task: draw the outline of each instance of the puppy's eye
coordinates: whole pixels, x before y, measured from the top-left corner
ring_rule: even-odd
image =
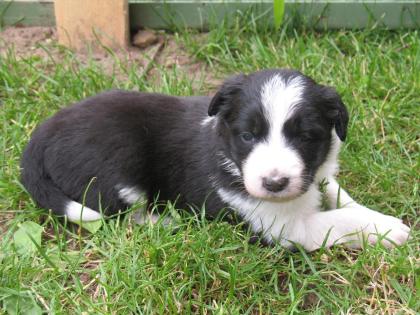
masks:
[[[255,137],[252,133],[248,132],[244,132],[240,134],[240,136],[243,142],[248,143],[250,143],[254,141]]]

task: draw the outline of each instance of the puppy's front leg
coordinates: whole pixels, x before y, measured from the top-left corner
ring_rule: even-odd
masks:
[[[317,249],[323,245],[329,247],[335,244],[343,243],[347,246],[353,248],[358,248],[363,246],[365,240],[370,244],[374,244],[380,241],[385,247],[391,247],[405,243],[408,238],[410,229],[399,219],[391,216],[381,214],[380,213],[361,206],[359,207],[349,207],[314,213],[309,216],[305,219],[306,232],[305,239],[302,245],[309,251]]]
[[[327,178],[326,192],[327,198],[329,203],[332,208],[339,208],[346,207],[353,208],[364,207],[359,204],[343,189],[340,186],[334,177]]]
[[[399,219],[391,216],[385,215],[373,210],[367,208],[359,204],[350,197],[346,191],[340,189],[339,185],[334,178],[329,178],[326,192],[330,205],[336,205],[337,209],[321,212],[316,212],[305,218],[304,223],[306,228],[305,239],[302,245],[308,250],[314,250],[325,244],[326,248],[338,243],[345,243],[347,247],[360,248],[364,243],[364,238],[369,244],[374,244],[381,241],[384,246],[389,247],[403,244],[408,238],[410,229]]]

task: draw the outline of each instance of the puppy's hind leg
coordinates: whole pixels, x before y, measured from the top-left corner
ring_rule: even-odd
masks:
[[[135,223],[141,225],[151,224],[155,225],[161,221],[161,222],[163,226],[167,226],[171,224],[172,220],[169,216],[165,216],[162,220],[161,215],[153,213],[149,213],[142,210],[137,210],[137,211],[133,213],[132,217]]]
[[[95,221],[101,219],[102,217],[100,213],[85,206],[75,201],[68,201],[65,207],[65,216],[72,222],[77,222],[81,221],[84,222],[91,221]]]
[[[138,205],[139,207],[132,214],[132,218],[136,224],[143,225],[150,223],[153,224],[157,224],[161,220],[161,216],[156,212],[155,214],[152,210],[152,214],[149,210],[148,200],[145,193],[141,192],[137,187],[125,187],[122,185],[117,185],[118,192],[120,199],[124,200],[128,205],[136,207]],[[167,216],[161,221],[164,226],[168,225],[173,221]]]

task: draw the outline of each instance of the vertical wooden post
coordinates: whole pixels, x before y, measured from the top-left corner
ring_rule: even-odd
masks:
[[[99,43],[113,49],[124,48],[128,46],[129,40],[128,5],[128,0],[55,0],[55,13],[59,42],[64,45],[78,50],[82,49],[89,45],[97,47]]]

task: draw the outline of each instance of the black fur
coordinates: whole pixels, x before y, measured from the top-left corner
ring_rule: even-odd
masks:
[[[88,184],[92,182],[86,194],[85,205],[96,210],[102,207],[106,214],[113,214],[129,205],[119,198],[116,185],[135,186],[146,194],[150,202],[158,196],[160,200],[177,200],[177,207],[187,209],[199,207],[205,202],[208,216],[217,216],[220,210],[226,206],[215,192],[216,187],[227,187],[245,194],[243,183],[218,165],[220,152],[240,166],[255,143],[267,137],[268,127],[258,99],[261,86],[269,76],[280,73],[285,79],[303,75],[298,72],[289,70],[267,70],[248,75],[240,75],[227,80],[213,98],[205,97],[180,97],[114,90],[84,100],[59,112],[37,128],[24,152],[21,164],[22,170],[22,182],[39,206],[52,210],[59,215],[63,215],[65,204],[72,200],[82,203]],[[284,132],[291,144],[298,149],[311,175],[322,163],[329,149],[331,139],[330,131],[334,127],[340,139],[345,140],[348,117],[347,112],[338,95],[333,89],[318,85],[305,76],[307,84],[305,99],[294,116],[284,126]],[[217,122],[201,126],[202,121],[208,116],[218,115]],[[251,131],[256,137],[247,143],[244,133]]]
[[[174,200],[178,198],[177,206],[184,207],[188,204],[202,204],[205,199],[216,208],[221,208],[222,204],[215,201],[208,182],[208,176],[216,171],[216,163],[213,158],[217,149],[215,143],[215,135],[201,133],[200,120],[205,117],[210,97],[180,98],[154,94],[119,91],[111,91],[94,96],[61,111],[41,125],[34,133],[24,153],[22,161],[22,181],[24,185],[41,207],[53,209],[57,214],[62,214],[65,203],[71,200],[82,202],[84,192],[92,178],[96,178],[86,193],[85,205],[93,209],[99,209],[99,201],[109,215],[127,206],[118,196],[116,185],[135,186],[146,193],[150,201],[158,195],[163,200]]]

